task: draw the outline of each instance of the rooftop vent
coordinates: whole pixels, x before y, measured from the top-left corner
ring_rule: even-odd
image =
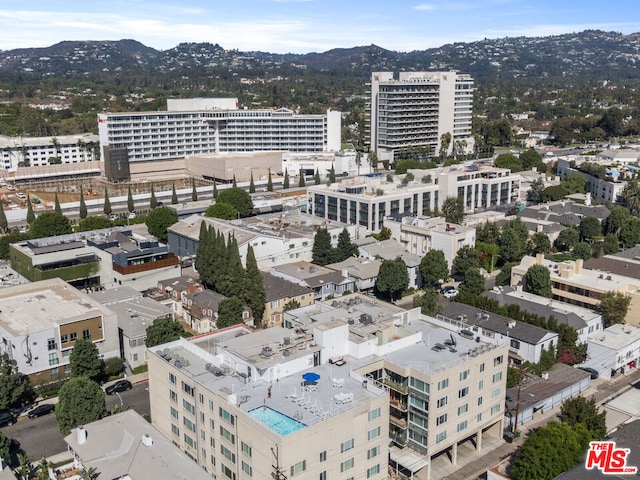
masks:
[[[146,447],[151,447],[153,444],[153,440],[149,434],[144,434],[142,437],[142,444]]]
[[[265,346],[262,348],[261,355],[265,357],[269,357],[273,355],[274,353],[273,349],[269,346]]]

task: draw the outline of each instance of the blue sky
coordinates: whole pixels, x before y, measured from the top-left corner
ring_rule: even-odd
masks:
[[[543,36],[597,29],[627,33],[640,32],[640,3],[635,0],[454,0],[184,0],[180,1],[150,0],[3,0],[0,4],[0,49],[48,46],[63,40],[115,40],[130,38],[160,50],[166,50],[182,42],[216,42],[226,49],[257,50],[278,53],[304,53],[374,44],[390,50],[407,51],[436,47],[449,43],[518,36]]]

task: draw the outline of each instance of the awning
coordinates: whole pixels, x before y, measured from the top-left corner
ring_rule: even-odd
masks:
[[[515,353],[516,352],[509,351],[508,353],[508,357],[513,359],[519,362],[523,362],[524,360],[525,359],[521,356]]]
[[[422,457],[406,450],[402,450],[394,446],[390,446],[390,459],[395,463],[410,471],[413,474],[417,472],[428,465],[428,461]]]

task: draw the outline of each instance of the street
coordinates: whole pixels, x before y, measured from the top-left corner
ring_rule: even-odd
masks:
[[[1,429],[7,437],[12,438],[20,442],[20,449],[34,461],[39,460],[43,455],[46,457],[66,451],[66,444],[60,432],[56,421],[55,414],[50,414],[34,419],[30,419],[24,415],[20,417],[15,425]],[[150,414],[150,408],[147,381],[138,384],[134,384],[132,390],[112,395],[106,395],[106,404],[108,413],[113,406],[122,404],[127,405],[141,415]],[[15,461],[16,452],[12,452],[12,462]]]

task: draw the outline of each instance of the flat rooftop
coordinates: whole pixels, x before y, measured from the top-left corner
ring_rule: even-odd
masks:
[[[103,315],[103,307],[97,302],[60,279],[53,279],[0,289],[0,324],[14,335],[23,335],[52,328],[56,325],[68,323],[94,315]]]
[[[640,327],[629,324],[616,324],[607,328],[603,331],[589,336],[589,342],[600,345],[604,347],[618,351],[636,342],[640,341]]]

